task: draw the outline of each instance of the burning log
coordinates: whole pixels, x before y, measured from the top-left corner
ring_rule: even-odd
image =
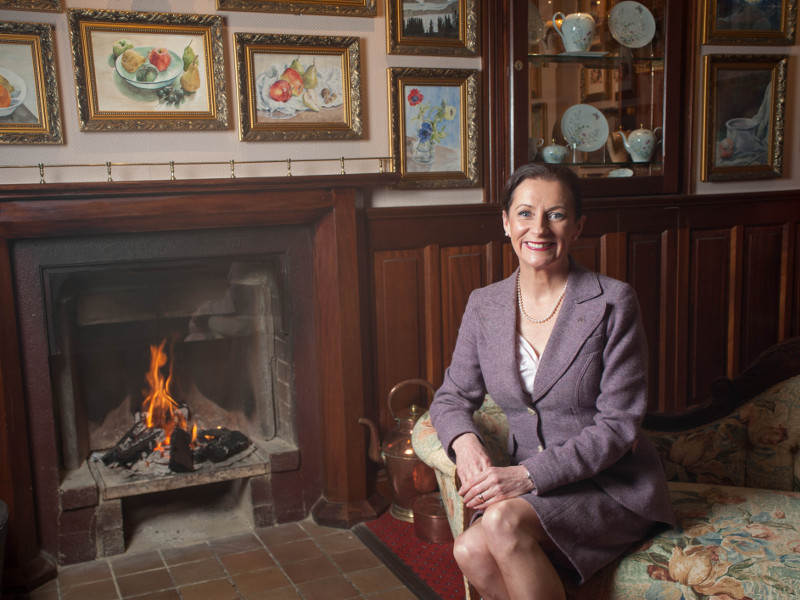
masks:
[[[192,472],[194,466],[193,453],[191,447],[191,434],[183,429],[176,429],[172,432],[170,444],[170,450],[169,469],[174,472]]]
[[[223,428],[203,430],[198,434],[198,439],[207,441],[204,456],[215,463],[221,462],[230,457],[247,448],[250,443],[249,439],[242,433],[238,431],[233,431]]]
[[[163,434],[162,430],[149,429],[144,421],[138,419],[132,427],[120,440],[115,447],[105,453],[102,458],[103,463],[108,466],[121,465],[129,468],[133,464],[150,454],[157,446]]]

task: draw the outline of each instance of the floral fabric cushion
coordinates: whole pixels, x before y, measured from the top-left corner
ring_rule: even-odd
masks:
[[[611,564],[570,595],[574,600],[632,599],[657,600],[778,600],[800,599],[800,493],[687,483],[670,483],[670,491],[679,526],[659,533]]]
[[[739,486],[768,489],[800,491],[800,466],[797,459],[800,442],[800,375],[779,383],[758,395],[730,415],[707,425],[677,433],[647,432],[658,450],[669,480]]]

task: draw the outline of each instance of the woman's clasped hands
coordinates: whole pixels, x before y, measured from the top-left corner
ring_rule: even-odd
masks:
[[[494,467],[483,445],[474,433],[466,433],[455,439],[452,446],[456,454],[457,473],[462,484],[458,491],[467,507],[483,511],[488,505],[504,500],[520,496],[532,490],[534,485],[527,477],[527,471],[524,466]]]

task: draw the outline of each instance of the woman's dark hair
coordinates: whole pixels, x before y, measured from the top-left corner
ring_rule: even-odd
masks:
[[[515,190],[523,182],[530,179],[560,182],[571,195],[576,218],[580,218],[582,214],[582,195],[577,175],[569,168],[560,164],[540,163],[528,163],[516,169],[509,178],[504,188],[502,196],[502,203],[503,211],[507,213],[510,208]]]

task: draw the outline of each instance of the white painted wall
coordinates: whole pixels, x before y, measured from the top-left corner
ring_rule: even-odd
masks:
[[[0,165],[20,165],[34,167],[40,163],[45,165],[101,163],[102,167],[45,169],[47,183],[71,181],[106,181],[105,162],[161,163],[151,167],[113,167],[114,180],[169,179],[169,162],[224,162],[220,166],[176,167],[176,178],[230,177],[229,161],[331,158],[332,162],[292,164],[292,175],[315,174],[336,174],[340,172],[339,157],[354,158],[386,157],[390,155],[387,68],[395,67],[481,68],[481,58],[387,55],[384,0],[378,0],[378,15],[374,18],[217,11],[214,0],[64,0],[67,8],[127,10],[221,15],[225,19],[224,40],[231,129],[225,131],[171,132],[80,132],[69,35],[66,13],[1,10],[0,19],[5,21],[50,23],[54,25],[54,38],[65,144],[61,145],[0,145]],[[238,97],[235,72],[233,36],[235,32],[358,36],[361,40],[362,108],[364,135],[362,140],[278,142],[240,142],[238,138]],[[376,207],[428,204],[480,203],[483,198],[482,188],[464,190],[375,190],[368,203]],[[38,168],[14,169],[2,168],[0,172],[0,184],[38,183]],[[286,165],[236,165],[236,176],[277,176],[286,174]],[[346,163],[347,173],[377,172],[378,159]]]

